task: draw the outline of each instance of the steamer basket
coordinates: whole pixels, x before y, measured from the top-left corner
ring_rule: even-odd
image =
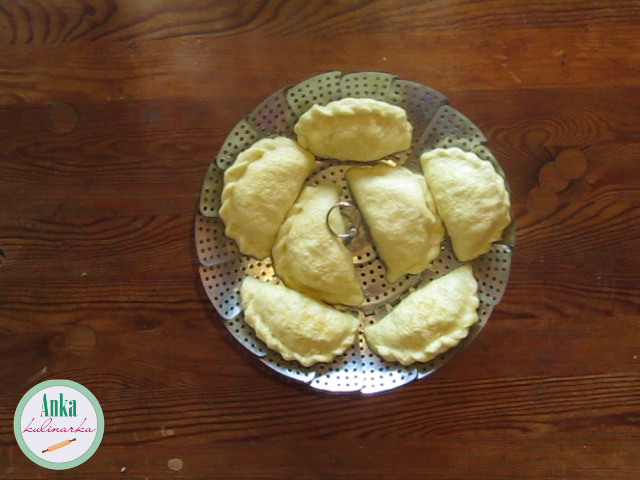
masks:
[[[513,221],[504,232],[503,237],[489,252],[471,261],[479,286],[479,322],[472,327],[468,336],[457,346],[426,363],[404,367],[398,363],[385,361],[368,350],[361,332],[358,341],[349,350],[329,364],[318,364],[307,368],[294,361],[286,361],[257,338],[254,332],[244,321],[239,290],[242,280],[248,275],[279,284],[270,258],[258,261],[239,252],[234,241],[225,236],[223,223],[218,217],[224,170],[233,164],[238,154],[262,138],[277,136],[296,138],[293,128],[299,117],[314,104],[323,105],[346,97],[378,99],[404,108],[414,129],[411,148],[389,158],[415,172],[421,172],[419,157],[423,151],[438,148],[458,147],[491,162],[504,179],[501,167],[486,146],[486,138],[474,124],[449,105],[445,96],[428,87],[401,79],[389,74],[374,72],[343,73],[335,71],[319,75],[278,91],[263,101],[257,108],[234,127],[210,167],[203,183],[195,228],[195,235],[202,282],[209,298],[232,335],[248,350],[276,372],[324,391],[374,393],[394,389],[414,380],[423,378],[440,367],[473,340],[487,322],[494,307],[501,299],[507,283],[515,234]],[[393,283],[385,281],[385,268],[363,228],[357,228],[357,234],[347,245],[350,251],[366,297],[362,307],[344,309],[358,316],[363,327],[379,320],[406,296],[420,286],[463,264],[456,259],[447,236],[433,265],[419,275],[408,275]],[[336,185],[342,189],[341,202],[351,202],[344,174],[350,163],[333,160],[318,160],[305,185]]]

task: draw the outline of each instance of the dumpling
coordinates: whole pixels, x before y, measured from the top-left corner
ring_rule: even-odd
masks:
[[[440,254],[440,245],[444,238],[445,231],[442,222],[436,213],[436,208],[423,176],[412,172],[404,167],[394,167],[382,163],[372,167],[356,167],[348,169],[346,176],[351,191],[366,224],[370,232],[378,253],[386,266],[386,277],[389,282],[395,282],[407,273],[416,274],[421,273]]]
[[[342,354],[355,342],[359,327],[359,320],[351,315],[337,310],[281,285],[268,284],[249,276],[243,280],[240,291],[245,320],[255,331],[257,336],[271,348],[281,354],[285,360],[296,360],[307,367],[319,362],[330,362],[337,356]]]
[[[495,170],[491,163],[481,159],[471,152],[466,152],[458,148],[437,149],[423,153],[420,160],[427,183],[434,197],[438,213],[442,219],[452,242],[453,250],[460,261],[468,261],[491,250],[492,242],[501,239],[503,230],[511,223],[509,196],[503,179]]]
[[[356,306],[364,301],[363,293],[356,274],[352,256],[340,238],[331,233],[326,222],[327,215],[332,206],[340,201],[337,187],[327,186],[312,187],[307,186],[303,190],[295,204],[288,213],[285,221],[279,231],[272,250],[272,257],[275,271],[287,286],[304,294],[329,303]],[[342,232],[346,229],[338,209],[334,209],[330,217],[331,225],[334,232]]]
[[[330,103],[325,106],[315,105],[301,116],[294,128],[299,144],[319,157],[366,162],[379,159],[410,147],[413,128],[407,119],[406,111],[400,107],[372,99],[345,98]]]
[[[468,335],[469,328],[478,321],[477,309],[479,305],[477,294],[477,283],[470,264],[457,268],[446,275],[434,280],[410,294],[405,298],[388,314],[377,323],[364,329],[364,337],[371,350],[388,361],[397,361],[406,366],[416,362],[426,362],[455,346]]]
[[[315,158],[309,151],[303,149],[294,141],[285,137],[278,137],[259,140],[248,149],[239,154],[233,165],[226,170],[224,176],[224,185],[221,197],[222,204],[218,214],[225,224],[225,235],[235,240],[241,252],[259,259],[269,256],[274,240],[287,212],[295,202],[304,182],[314,166]]]

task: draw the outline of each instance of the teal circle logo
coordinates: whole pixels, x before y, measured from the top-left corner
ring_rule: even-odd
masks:
[[[33,462],[48,469],[63,470],[75,467],[83,463],[91,457],[100,445],[104,432],[104,416],[99,403],[94,395],[85,387],[75,382],[67,380],[48,380],[33,387],[24,395],[17,407],[14,418],[14,431],[17,442],[24,454]]]

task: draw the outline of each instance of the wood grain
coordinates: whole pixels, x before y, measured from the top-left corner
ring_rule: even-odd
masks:
[[[176,3],[166,0],[145,4],[133,3],[122,0],[105,0],[37,1],[15,0],[6,3],[1,10],[0,29],[2,43],[15,44],[148,40],[155,40],[186,36],[207,36],[212,38],[250,35],[273,36],[289,36],[299,34],[332,35],[346,33],[378,32],[395,34],[399,31],[421,31],[426,28],[444,30],[455,28],[474,30],[496,30],[516,24],[545,29],[570,25],[590,26],[633,25],[640,19],[640,9],[636,2],[626,1],[593,2],[589,0],[572,2],[569,9],[566,4],[546,0],[533,6],[525,2],[492,1],[490,5],[479,5],[469,0],[425,3],[416,1],[405,2],[401,5],[387,1],[378,2],[364,0],[328,7],[322,0],[261,2],[227,0],[218,2],[192,1]]]
[[[535,28],[523,27],[505,28],[487,38],[474,32],[428,30],[424,33],[401,32],[396,34],[384,33],[340,34],[331,41],[311,35],[298,36],[295,42],[284,42],[278,37],[249,37],[213,39],[172,38],[160,41],[162,48],[157,48],[158,42],[141,43],[133,49],[124,42],[106,43],[82,43],[72,48],[65,45],[44,46],[48,55],[35,65],[24,52],[31,46],[8,48],[0,61],[0,87],[13,93],[4,95],[6,103],[39,102],[54,94],[60,99],[89,98],[105,101],[158,98],[170,90],[172,98],[216,96],[212,86],[221,91],[240,90],[240,99],[251,92],[256,100],[260,100],[277,89],[323,71],[335,69],[345,71],[372,70],[388,71],[410,80],[421,82],[448,93],[468,89],[489,90],[539,88],[581,87],[585,77],[593,87],[634,87],[640,62],[639,41],[634,27],[621,25],[613,32],[603,27],[584,30],[576,34],[576,26],[560,28],[542,36]],[[437,64],[418,61],[411,55],[413,50],[439,57]],[[298,60],[303,55],[313,58],[326,58],[321,67]],[[255,75],[259,75],[265,80],[256,85]],[[74,71],[70,79],[66,69]],[[558,52],[565,56],[565,60],[558,58]]]
[[[309,479],[374,478],[511,479],[516,478],[637,479],[640,411],[640,36],[640,6],[634,1],[406,1],[235,1],[11,0],[0,3],[0,384],[0,476],[9,479],[53,478],[51,472],[33,465],[18,448],[13,433],[13,412],[23,393],[45,379],[64,378],[80,382],[96,394],[105,413],[106,431],[101,447],[88,462],[64,473],[65,478],[168,478]],[[479,338],[432,376],[383,395],[324,395],[273,374],[228,334],[201,286],[193,234],[199,191],[208,167],[232,127],[272,92],[323,71],[382,70],[438,89],[484,132],[509,181],[517,231],[511,275],[505,296]],[[562,190],[547,192],[543,168],[571,150],[583,154],[587,168],[571,176]],[[542,192],[545,209],[530,200]]]

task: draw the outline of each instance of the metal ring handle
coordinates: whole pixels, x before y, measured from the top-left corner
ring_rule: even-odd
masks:
[[[361,223],[360,214],[356,206],[348,202],[340,202],[333,205],[329,210],[326,216],[326,224],[332,234],[343,239],[351,239],[356,237]],[[330,216],[334,209],[339,208],[341,215],[347,219],[351,223],[347,227],[346,233],[340,233],[333,230],[330,223]],[[343,209],[352,209],[355,214],[353,215],[347,215],[343,214]]]

